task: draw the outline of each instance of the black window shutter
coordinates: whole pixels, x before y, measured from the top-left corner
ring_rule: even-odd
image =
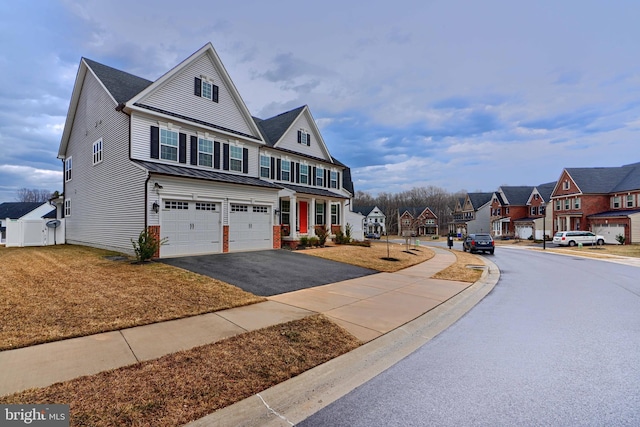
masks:
[[[159,128],[155,126],[151,126],[150,150],[150,154],[151,158],[158,159],[159,157]]]
[[[311,168],[311,172],[312,178],[310,183],[312,184],[310,185],[316,186],[317,184],[316,177],[316,173],[317,169],[315,166]]]
[[[198,163],[198,138],[195,136],[191,136],[190,139],[190,158],[191,156],[190,163],[192,165],[197,165]]]
[[[281,159],[277,159],[276,164],[276,174],[275,179],[280,180],[281,180]]]
[[[341,188],[340,173],[341,172],[337,172],[337,189],[340,189]]]
[[[296,183],[300,183],[300,167],[299,163],[296,162],[295,165],[295,181]]]
[[[194,94],[197,96],[201,96],[201,79],[197,77],[195,77],[194,90]]]
[[[330,188],[330,173],[329,169],[325,169],[325,173],[324,174],[325,178],[324,181],[324,185],[326,188]]]
[[[243,173],[248,173],[248,166],[249,161],[248,157],[248,151],[250,151],[246,148],[243,148]]]
[[[220,169],[220,144],[218,141],[214,141],[214,168],[216,169]]]
[[[297,142],[300,143],[301,143],[301,132],[302,131],[298,130],[297,135],[298,139]]]
[[[219,87],[216,85],[212,85],[212,101],[218,103],[219,101],[218,97],[219,95]]]
[[[229,145],[225,143],[223,145],[223,170],[229,170]]]
[[[307,146],[310,146],[311,139],[311,135],[307,133]]]
[[[273,157],[271,157],[271,172],[270,170],[271,176],[270,174],[271,179],[275,179],[276,177],[276,159]]]
[[[296,165],[294,162],[290,162],[290,180],[292,183],[295,182],[299,182],[299,179],[297,178],[298,174],[297,172]]]
[[[186,134],[183,133],[179,133],[179,150],[178,157],[179,163],[186,163]]]

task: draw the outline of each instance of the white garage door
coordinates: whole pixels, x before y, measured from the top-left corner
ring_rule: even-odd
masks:
[[[271,213],[270,207],[266,206],[242,204],[231,204],[230,208],[229,227],[229,251],[268,249],[272,249],[272,236]]]
[[[601,225],[594,227],[594,232],[599,235],[603,236],[605,240],[605,243],[610,244],[618,244],[620,243],[616,240],[616,236],[621,235],[625,236],[625,227],[621,225],[608,225],[604,224],[606,225]]]
[[[220,236],[221,222],[221,212],[220,203],[165,200],[161,215],[161,225],[160,230],[161,238],[168,238],[167,243],[161,246],[160,253],[161,257],[214,253],[221,253],[221,241]]]
[[[516,234],[519,238],[523,239],[527,239],[533,235],[533,230],[531,226],[516,226]]]

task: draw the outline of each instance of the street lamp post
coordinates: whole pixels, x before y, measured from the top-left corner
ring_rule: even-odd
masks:
[[[542,209],[544,213],[542,218],[543,220],[543,250],[546,250],[546,211],[545,202],[543,201],[540,206]]]

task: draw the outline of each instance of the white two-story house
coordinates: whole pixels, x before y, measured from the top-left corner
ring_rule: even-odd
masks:
[[[132,252],[131,240],[146,228],[167,241],[160,249],[159,257],[279,248],[283,238],[294,243],[302,236],[313,236],[317,226],[340,229],[353,188],[349,169],[331,156],[308,108],[304,106],[266,120],[253,118],[210,42],[154,82],[83,58],[80,62],[58,155],[63,162],[64,180],[64,212],[67,242]]]

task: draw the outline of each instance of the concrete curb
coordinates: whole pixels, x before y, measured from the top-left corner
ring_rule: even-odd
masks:
[[[348,353],[327,362],[302,374],[234,404],[186,425],[192,427],[219,426],[292,426],[325,407],[390,367],[422,346],[454,323],[491,292],[499,280],[500,272],[498,268],[493,262],[483,258],[487,266],[480,279],[467,289],[414,320]]]

